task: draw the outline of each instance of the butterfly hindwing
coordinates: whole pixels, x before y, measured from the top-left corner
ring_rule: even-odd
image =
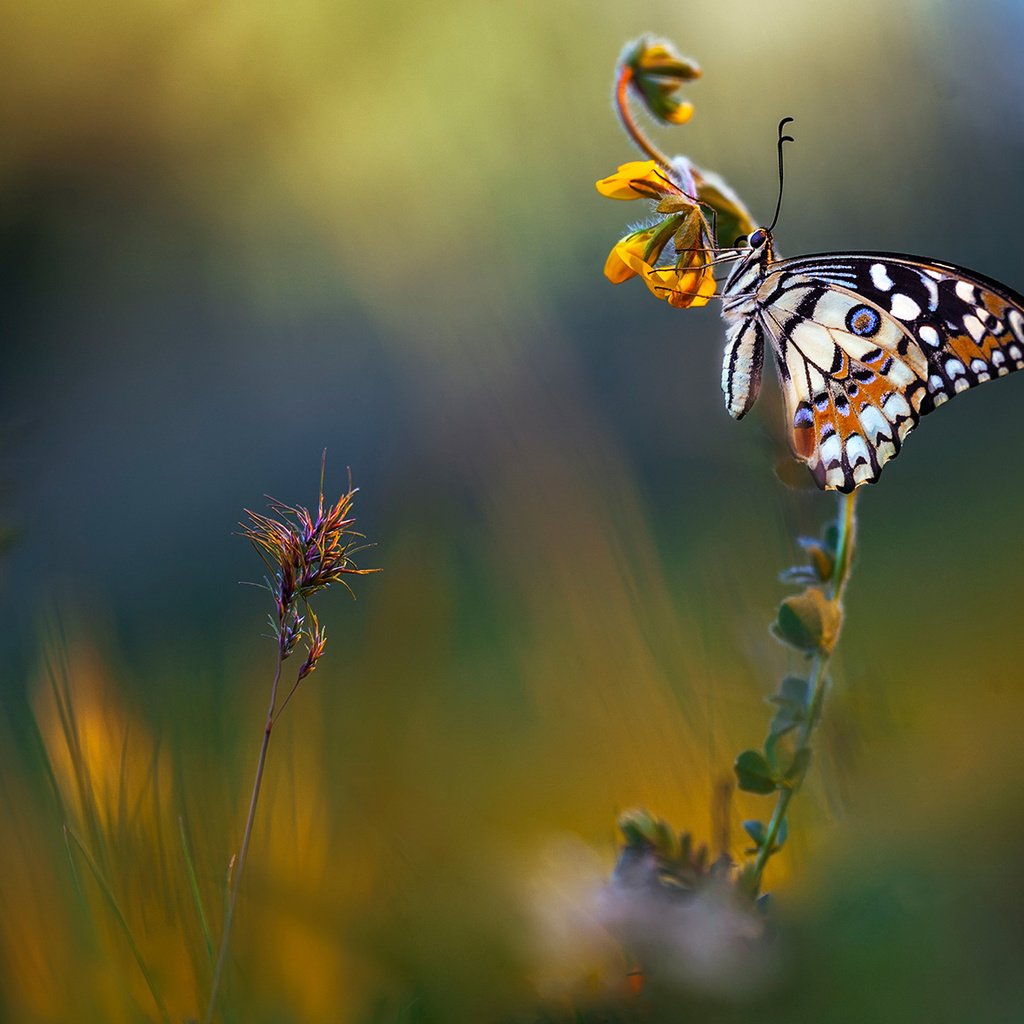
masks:
[[[728,411],[736,419],[742,418],[755,403],[760,387],[765,343],[764,329],[758,317],[752,316],[732,324],[728,330],[723,365],[722,386]]]
[[[785,396],[794,453],[807,464],[821,488],[847,491],[878,478],[885,463],[898,454],[904,438],[923,416],[959,392],[1024,366],[1024,299],[998,283],[949,264],[892,254],[855,253],[809,256],[769,263],[756,294],[757,315],[772,340]]]

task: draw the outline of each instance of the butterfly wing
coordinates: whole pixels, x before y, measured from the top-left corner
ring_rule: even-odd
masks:
[[[921,417],[967,388],[1024,367],[1024,297],[981,275],[949,264],[898,254],[855,253],[806,256],[773,263],[758,292],[759,315],[774,348],[785,398],[794,454],[808,465],[820,488],[847,492],[879,478],[883,465],[898,454],[904,439]]]

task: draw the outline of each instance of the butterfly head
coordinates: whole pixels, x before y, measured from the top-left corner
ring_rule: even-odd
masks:
[[[758,258],[764,251],[770,260],[772,256],[772,234],[769,228],[759,227],[746,236],[741,236],[737,239],[735,244],[742,258],[749,259],[753,256]]]

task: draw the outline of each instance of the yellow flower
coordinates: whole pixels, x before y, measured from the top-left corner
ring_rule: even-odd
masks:
[[[674,267],[650,269],[642,276],[651,292],[659,298],[665,300],[674,308],[688,308],[704,306],[715,293],[716,284],[711,265],[705,261],[701,264],[688,266],[682,261]]]
[[[699,206],[671,197],[659,204],[659,212],[670,213],[655,224],[636,230],[619,240],[608,255],[604,270],[605,276],[615,285],[639,275],[652,293],[677,309],[705,305],[716,289],[711,262],[712,251],[708,224]],[[678,258],[674,265],[657,265],[669,241],[673,242]]]
[[[609,254],[604,269],[605,277],[614,284],[619,284],[651,268],[644,258],[649,245],[659,229],[659,225],[631,233],[618,241]]]
[[[669,178],[667,172],[654,161],[632,161],[620,166],[615,173],[596,182],[595,186],[600,193],[609,198],[624,200],[642,199],[658,199],[671,196],[684,197],[685,193],[678,185]]]
[[[627,69],[635,89],[650,112],[658,119],[671,124],[683,124],[689,120],[693,112],[693,104],[674,95],[683,83],[694,80],[702,74],[696,63],[677,54],[670,43],[644,36],[629,47],[623,55],[622,66]]]

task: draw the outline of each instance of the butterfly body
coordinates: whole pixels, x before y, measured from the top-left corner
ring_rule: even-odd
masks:
[[[961,391],[1024,367],[1024,297],[996,281],[947,263],[892,253],[834,253],[775,260],[770,231],[761,228],[751,234],[721,292],[727,333],[722,383],[727,409],[737,419],[747,414],[758,394],[766,345],[776,360],[795,457],[806,463],[820,488],[845,492],[878,479],[884,464],[897,455],[905,438],[923,416]]]

